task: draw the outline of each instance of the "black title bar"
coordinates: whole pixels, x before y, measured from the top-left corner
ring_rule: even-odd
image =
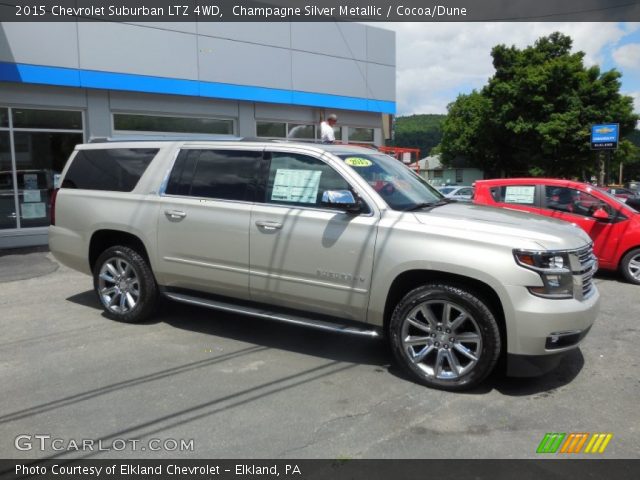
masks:
[[[406,480],[445,479],[468,480],[540,480],[595,479],[636,480],[640,474],[640,460],[579,459],[549,460],[316,460],[132,460],[46,460],[38,461],[0,460],[0,478],[14,480],[22,479],[57,480],[100,479],[109,480],[187,479],[194,480],[242,480],[246,479],[291,480],[387,480],[391,479]]]
[[[640,0],[398,0],[188,0],[0,0],[0,21],[40,21],[189,22],[193,21],[212,22],[283,21],[356,21],[379,22],[393,21],[430,22],[527,21],[582,21],[595,22],[618,21],[640,21]]]

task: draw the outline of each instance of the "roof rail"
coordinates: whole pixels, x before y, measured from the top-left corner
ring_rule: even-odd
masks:
[[[90,137],[88,143],[99,143],[122,142],[129,142],[164,141],[171,142],[176,141],[263,141],[265,140],[250,139],[242,137],[227,135],[202,135],[196,136],[158,135],[119,135],[112,137]]]

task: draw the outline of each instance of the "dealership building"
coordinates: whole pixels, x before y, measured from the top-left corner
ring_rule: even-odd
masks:
[[[49,219],[49,197],[75,144],[99,137],[125,137],[149,135],[192,137],[220,136],[317,141],[320,121],[332,112],[338,115],[336,137],[339,142],[381,145],[389,135],[390,115],[395,114],[395,35],[392,31],[356,23],[216,23],[212,22],[152,23],[66,22],[52,23],[0,23],[0,248],[46,244]]]

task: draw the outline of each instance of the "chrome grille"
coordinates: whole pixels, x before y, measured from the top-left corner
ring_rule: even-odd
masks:
[[[576,252],[579,262],[579,271],[575,272],[580,278],[581,282],[581,288],[582,298],[585,299],[594,293],[595,289],[593,282],[593,278],[598,268],[598,262],[596,257],[593,252],[593,245],[590,245]]]

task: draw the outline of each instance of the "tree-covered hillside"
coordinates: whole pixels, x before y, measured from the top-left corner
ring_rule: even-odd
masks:
[[[441,124],[447,115],[429,114],[420,114],[403,117],[397,117],[395,123],[395,140],[390,145],[409,148],[420,148],[422,158],[430,154],[432,149],[440,143],[442,137]]]

